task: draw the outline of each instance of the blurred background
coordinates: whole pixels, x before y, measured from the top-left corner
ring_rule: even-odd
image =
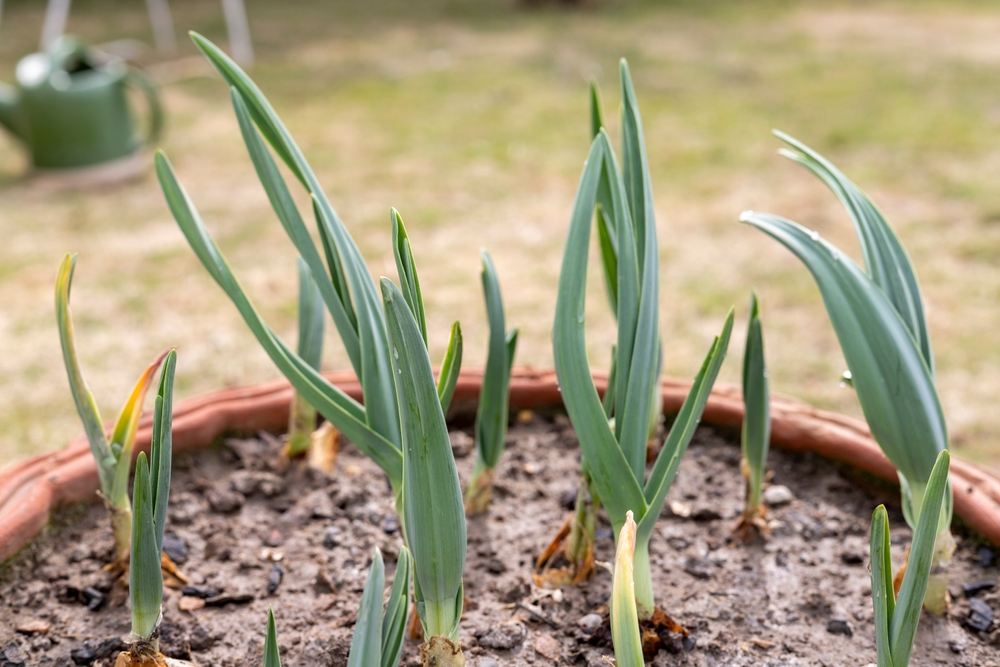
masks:
[[[612,136],[617,138],[618,59],[630,61],[645,126],[660,233],[665,374],[692,378],[731,304],[740,317],[721,380],[738,381],[750,288],[760,293],[773,390],[851,414],[861,414],[851,391],[838,383],[845,366],[813,280],[780,245],[736,221],[745,208],[782,214],[809,226],[859,259],[850,221],[834,197],[811,175],[777,155],[776,127],[819,149],[876,200],[911,254],[924,290],[942,397],[954,446],[964,457],[1000,465],[1000,412],[993,403],[1000,390],[1000,186],[1000,10],[983,2],[769,2],[590,0],[581,4],[520,4],[512,0],[248,0],[246,7],[255,58],[251,73],[292,132],[366,256],[373,274],[395,276],[387,211],[397,206],[408,226],[427,303],[432,359],[441,358],[451,320],[462,320],[469,366],[485,361],[486,325],[478,274],[480,246],[491,250],[501,279],[510,324],[522,327],[516,364],[551,367],[550,331],[562,245],[580,171],[589,146],[588,79],[600,81]],[[0,132],[0,463],[58,448],[81,430],[65,378],[53,308],[55,270],[66,251],[79,253],[72,303],[83,369],[106,420],[113,418],[139,373],[163,348],[177,346],[179,396],[279,377],[228,300],[199,264],[171,218],[151,170],[128,184],[56,191],[29,175],[29,160],[19,142]],[[161,144],[245,287],[274,329],[294,342],[296,305],[295,255],[261,189],[238,132],[226,88],[184,36],[192,29],[229,48],[222,4],[208,0],[170,0],[179,46],[173,55],[137,54],[159,87],[167,120]],[[94,44],[127,38],[154,43],[146,4],[140,0],[77,0],[66,29]],[[17,60],[37,49],[46,3],[42,0],[6,0],[0,18],[0,80],[12,82]],[[591,270],[588,341],[594,367],[607,368],[614,330],[596,263]],[[329,325],[324,369],[350,367]]]

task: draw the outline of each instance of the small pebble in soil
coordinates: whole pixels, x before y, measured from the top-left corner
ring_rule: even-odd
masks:
[[[120,637],[110,637],[102,639],[88,639],[83,642],[83,645],[70,651],[70,656],[74,663],[78,665],[88,665],[99,659],[105,659],[120,651],[124,650],[126,646]]]
[[[521,622],[494,623],[484,633],[477,637],[479,645],[485,648],[500,650],[511,650],[522,644],[527,636],[527,630]]]
[[[834,618],[829,620],[827,627],[827,632],[831,634],[840,634],[850,638],[853,636],[853,630],[851,624],[847,619],[839,618]]]
[[[561,656],[561,646],[559,642],[549,634],[542,634],[537,636],[533,644],[535,652],[553,662],[558,662]]]
[[[964,640],[954,638],[949,640],[948,644],[950,649],[952,653],[959,654],[963,653],[965,650],[965,644]]]
[[[992,623],[994,614],[992,608],[985,602],[977,598],[971,598],[969,601],[969,615],[965,622],[966,626],[974,630],[982,632],[988,631]]]
[[[280,530],[272,529],[264,541],[265,545],[271,547],[280,547],[284,542],[284,537]]]
[[[206,606],[224,606],[227,604],[243,604],[251,602],[255,599],[252,594],[244,593],[239,594],[223,594],[206,600]]]
[[[976,582],[973,582],[962,584],[962,588],[964,593],[967,598],[974,596],[981,592],[991,590],[996,587],[996,582],[992,581],[980,581]]]
[[[176,564],[184,564],[188,559],[189,552],[187,542],[181,537],[174,533],[165,533],[163,540],[163,552]]]
[[[384,533],[391,535],[399,531],[399,523],[398,518],[394,515],[388,515],[384,517],[382,529]]]
[[[592,634],[598,630],[603,624],[603,620],[601,616],[597,614],[591,613],[582,617],[577,621],[577,625],[587,634]]]
[[[493,657],[489,656],[484,656],[477,659],[474,664],[474,667],[499,667],[499,663],[497,659]]]
[[[231,513],[240,509],[246,500],[242,493],[225,489],[213,489],[207,493],[208,502],[213,510],[220,513]]]
[[[690,575],[698,579],[706,580],[710,579],[712,575],[711,570],[714,564],[707,558],[687,558],[684,564],[684,571]]]
[[[88,586],[81,590],[81,597],[84,604],[92,611],[97,611],[103,604],[105,600],[105,594],[93,587]]]
[[[507,571],[507,567],[502,560],[495,558],[491,558],[486,564],[486,570],[492,574],[499,575]]]
[[[34,635],[45,634],[49,631],[51,624],[42,620],[31,620],[17,625],[16,630],[19,633],[27,635]]]
[[[276,563],[272,568],[268,576],[267,591],[269,595],[273,595],[278,589],[282,581],[284,573],[284,569],[281,565]]]
[[[841,559],[845,564],[850,565],[859,565],[863,563],[865,559],[861,554],[854,552],[843,552],[841,555]]]
[[[575,509],[577,493],[577,489],[569,488],[560,493],[559,498],[559,503],[562,508],[568,511]]]
[[[343,532],[339,526],[331,526],[326,529],[323,541],[323,546],[328,549],[332,549],[340,545],[339,533]]]
[[[5,645],[0,655],[0,667],[21,667],[26,664],[23,656],[16,642],[12,641]]]
[[[995,562],[995,552],[991,549],[987,547],[980,547],[977,551],[977,561],[980,567],[984,568],[988,568],[993,566]]]
[[[188,584],[183,587],[182,591],[182,595],[191,597],[195,597],[205,599],[212,598],[220,595],[222,591],[219,587],[211,585],[196,585]]]
[[[766,488],[762,494],[762,500],[766,505],[774,507],[787,504],[794,500],[794,495],[788,487],[781,485],[773,485]]]

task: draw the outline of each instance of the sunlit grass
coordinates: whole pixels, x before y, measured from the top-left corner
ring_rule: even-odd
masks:
[[[582,11],[520,11],[512,2],[459,0],[412,3],[382,0],[364,3],[249,2],[259,64],[252,72],[303,148],[376,274],[394,275],[387,211],[396,205],[408,223],[427,300],[432,358],[440,358],[450,321],[461,318],[470,366],[483,363],[487,332],[478,283],[480,246],[490,249],[503,280],[509,320],[522,326],[517,363],[551,367],[550,333],[559,259],[587,140],[587,78],[596,77],[605,89],[609,122],[617,131],[616,63],[628,56],[642,108],[660,227],[665,372],[690,378],[730,304],[743,322],[750,288],[767,304],[768,351],[773,390],[858,414],[853,394],[837,385],[844,365],[817,292],[793,259],[734,221],[742,209],[779,210],[856,254],[850,223],[822,186],[776,156],[771,127],[786,130],[822,151],[880,203],[910,251],[925,292],[942,397],[957,452],[999,462],[992,435],[1000,430],[991,402],[1000,389],[1000,267],[1000,193],[993,178],[1000,166],[1000,110],[992,86],[1000,56],[994,45],[1000,22],[974,3],[674,3],[604,2]],[[79,430],[59,363],[50,278],[64,252],[78,252],[88,269],[75,284],[73,299],[84,368],[104,411],[111,414],[148,358],[174,344],[180,349],[177,396],[278,377],[220,291],[206,277],[175,228],[153,178],[91,193],[44,194],[20,180],[25,162],[13,140],[0,141],[0,347],[0,462],[60,446]],[[270,210],[242,146],[224,86],[210,79],[190,79],[163,87],[169,122],[163,143],[221,247],[274,329],[294,342],[295,256]],[[124,36],[150,39],[143,3],[99,0],[74,6],[70,27],[98,41]],[[35,48],[43,5],[22,0],[5,3],[0,39],[0,78],[10,81],[17,58]],[[611,336],[599,275],[594,274],[588,320],[593,365],[605,368]],[[177,25],[226,40],[218,3],[171,2]],[[738,331],[721,379],[738,382],[743,333]],[[346,356],[330,338],[325,367],[347,368]],[[195,50],[182,40],[182,56]]]

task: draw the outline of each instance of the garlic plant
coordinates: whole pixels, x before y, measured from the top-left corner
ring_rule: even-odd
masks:
[[[321,294],[305,262],[300,257],[297,263],[299,288],[298,307],[298,334],[297,355],[314,370],[320,371],[323,346],[324,324],[324,313]],[[289,457],[296,457],[305,454],[312,444],[317,421],[316,410],[300,392],[296,391],[294,395],[290,410],[287,450]]]
[[[396,575],[383,612],[383,598],[385,579],[385,568],[381,551],[376,547],[360,603],[348,658],[347,667],[398,667],[401,658],[409,605],[409,593],[412,577],[412,559],[409,551],[403,546],[397,561]],[[262,663],[262,667],[281,667],[273,609],[269,608]]]
[[[877,667],[908,667],[910,657],[932,566],[938,530],[937,519],[948,495],[949,452],[944,450],[939,453],[926,487],[909,551],[908,562],[897,597],[895,593],[892,571],[889,523],[885,505],[879,505],[873,515],[870,534],[870,569],[876,638]]]
[[[263,652],[262,667],[281,667],[280,655],[277,640],[277,635],[276,626],[273,609],[269,607],[264,647]]]
[[[381,282],[402,429],[403,451],[403,525],[414,563],[414,588],[417,614],[421,622],[425,641],[421,653],[425,667],[459,667],[465,664],[458,633],[464,600],[463,573],[466,555],[466,525],[462,494],[443,409],[432,372],[430,360],[419,322],[424,320],[421,299],[408,300],[404,295],[413,293],[413,285],[404,271],[401,275],[402,291],[386,277]]]
[[[155,156],[157,174],[170,209],[189,243],[210,274],[225,291],[267,354],[300,395],[387,473],[399,506],[402,500],[403,460],[400,415],[381,299],[357,245],[319,185],[317,178],[289,133],[261,91],[245,73],[214,44],[192,32],[192,38],[231,87],[231,98],[243,138],[257,173],[281,224],[308,268],[337,329],[362,388],[364,402],[358,402],[331,383],[276,336],[244,293],[162,151]],[[310,196],[323,252],[317,249],[267,146],[283,161]],[[442,400],[449,401],[457,379],[461,358],[461,331],[454,325],[438,387]],[[402,273],[410,272],[408,300],[420,295],[406,233],[396,211],[391,212],[395,253]],[[420,318],[421,333],[425,333],[424,319]]]
[[[610,620],[616,667],[644,667],[645,663],[642,648],[642,642],[637,613],[634,579],[634,558],[636,543],[637,526],[633,519],[633,513],[629,511],[619,534],[613,576],[610,610]]]
[[[105,426],[94,399],[84,378],[76,351],[74,329],[69,305],[71,285],[77,256],[67,254],[60,265],[55,288],[56,314],[64,361],[72,395],[82,422],[96,464],[103,501],[110,514],[118,568],[123,569],[129,554],[132,531],[132,508],[128,496],[128,480],[136,434],[145,396],[153,377],[163,360],[163,355],[148,366],[139,378],[116,420],[109,439],[105,432]]]
[[[745,509],[735,532],[746,540],[751,539],[754,535],[767,533],[766,511],[761,504],[761,496],[770,438],[770,417],[769,382],[764,353],[764,344],[757,296],[755,292],[751,294],[750,312],[742,370],[742,385],[745,410],[741,434],[741,444],[747,485]]]
[[[466,512],[471,515],[485,512],[491,500],[494,472],[504,451],[509,409],[509,389],[511,372],[518,334],[517,328],[506,332],[503,301],[494,265],[488,252],[484,250],[481,254],[482,265],[481,278],[489,326],[489,347],[476,416],[475,427],[476,460],[465,498]]]
[[[162,618],[161,607],[163,591],[163,581],[161,569],[162,549],[170,484],[172,455],[172,403],[173,385],[176,363],[176,352],[172,350],[165,357],[155,404],[149,462],[144,452],[140,453],[137,460],[133,494],[132,546],[129,564],[129,596],[133,629],[129,638],[130,648],[120,654],[115,667],[135,666],[162,663],[158,648],[159,625]]]
[[[383,615],[384,567],[381,552],[376,548],[357,616],[347,667],[397,667],[400,662],[409,606],[409,593],[412,577],[412,560],[409,551],[403,546],[397,564],[396,574]]]
[[[819,288],[850,371],[851,381],[873,436],[899,473],[904,517],[911,527],[917,526],[926,489],[937,457],[949,447],[946,424],[934,380],[934,363],[917,278],[903,246],[873,202],[825,158],[787,135],[777,133],[780,138],[797,150],[782,152],[820,177],[845,205],[856,229],[864,259],[864,268],[816,233],[782,217],[746,211],[740,219],[760,229],[792,251],[811,272]],[[949,487],[940,513],[932,579],[924,605],[935,613],[944,613],[947,606],[947,586],[943,571],[956,547],[950,532],[953,499]]]
[[[649,176],[640,119],[628,70],[624,60],[621,66],[623,108],[622,117],[625,171],[620,170],[606,131],[601,129],[593,142],[580,181],[567,238],[560,275],[553,338],[555,365],[566,409],[576,431],[590,479],[618,535],[630,509],[637,517],[635,556],[635,592],[639,618],[651,618],[655,607],[648,552],[649,540],[680,461],[698,423],[727,349],[733,321],[732,311],[712,345],[650,473],[646,476],[646,447],[652,403],[649,399],[657,384],[659,252]],[[592,222],[599,192],[607,192],[607,214],[614,218],[617,244],[617,338],[612,427],[592,379],[584,334],[586,274]]]

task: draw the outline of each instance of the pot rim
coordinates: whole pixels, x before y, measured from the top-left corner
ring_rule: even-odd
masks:
[[[24,459],[0,469],[0,563],[31,542],[47,522],[51,512],[60,505],[94,498],[99,487],[97,472],[85,435],[70,440],[61,450]],[[257,385],[223,389],[176,402],[174,409],[173,440],[175,451],[209,446],[226,432],[280,431],[286,428],[293,391],[287,380],[280,380]],[[771,445],[791,451],[810,451],[844,463],[898,484],[896,471],[872,437],[863,419],[816,408],[789,396],[771,396]],[[954,457],[950,468],[955,512],[966,524],[996,545],[1000,545],[1000,474],[988,468]],[[511,410],[557,408],[563,406],[555,371],[520,367],[513,369],[510,385]],[[717,381],[703,413],[703,423],[735,430],[741,427],[744,410],[740,386]],[[452,412],[473,411],[482,385],[483,368],[462,369],[455,389]],[[691,381],[665,377],[661,382],[664,414],[677,414],[690,389]],[[357,400],[361,400],[361,388],[353,372],[325,373],[326,378]],[[146,412],[140,423],[134,455],[149,449],[152,415]],[[607,372],[596,371],[592,374],[599,393],[603,393],[607,383]]]

